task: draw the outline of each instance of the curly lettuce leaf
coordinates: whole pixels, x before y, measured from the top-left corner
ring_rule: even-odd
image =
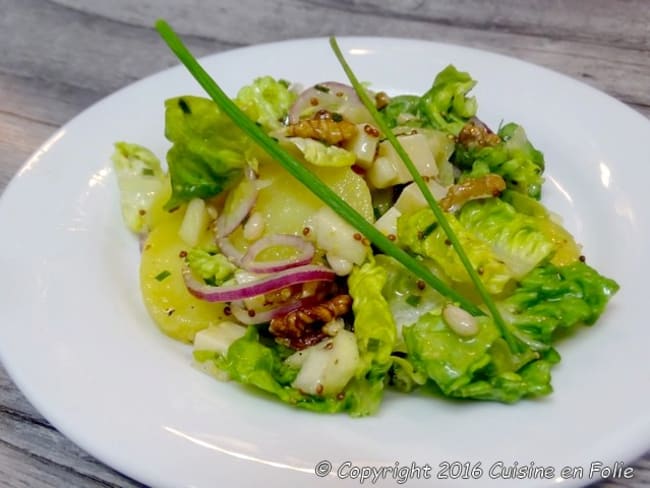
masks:
[[[426,123],[421,117],[419,110],[421,97],[416,95],[401,95],[391,98],[389,102],[380,112],[383,116],[389,127],[392,128],[399,126],[420,127]]]
[[[448,66],[438,73],[430,89],[421,96],[413,95],[401,95],[392,97],[388,104],[380,111],[389,127],[431,127],[454,135],[458,134],[466,122],[476,115],[477,103],[475,98],[467,96],[468,92],[475,86],[476,82],[468,73],[459,71],[452,65]]]
[[[379,406],[387,379],[387,374],[392,364],[391,354],[396,344],[397,334],[395,323],[388,304],[382,294],[382,290],[387,280],[387,274],[383,267],[372,260],[359,267],[355,267],[348,280],[349,292],[353,299],[352,307],[354,314],[354,331],[359,349],[360,365],[355,378],[350,387],[359,394],[364,403],[357,404],[357,411],[363,415],[373,413]]]
[[[460,284],[471,283],[471,279],[448,239],[444,231],[439,225],[431,209],[423,209],[411,214],[406,214],[399,217],[398,222],[398,239],[400,243],[415,253],[432,260],[449,279]],[[494,252],[489,244],[485,242],[463,227],[454,215],[449,214],[446,219],[459,239],[468,256],[469,260],[478,271],[481,280],[489,292],[493,294],[501,293],[508,282],[514,277],[513,273],[508,267]]]
[[[115,170],[120,191],[120,202],[123,219],[126,225],[134,232],[141,232],[146,231],[148,215],[158,195],[164,188],[166,181],[159,159],[148,149],[137,144],[122,142],[117,142],[112,157],[113,166]]]
[[[283,120],[286,116],[290,107],[298,96],[293,91],[289,90],[289,84],[282,80],[276,80],[270,76],[258,77],[249,85],[242,87],[239,91],[234,101],[238,106],[248,117],[262,126],[267,132],[281,127]]]
[[[519,286],[510,297],[499,304],[505,319],[536,340],[549,344],[552,342],[554,332],[559,328],[567,329],[581,323],[592,325],[603,312],[609,300],[618,291],[619,286],[615,281],[600,274],[585,263],[579,261],[566,266],[545,265],[537,268],[522,279]]]
[[[393,355],[393,365],[390,371],[390,384],[399,391],[404,392],[410,392],[427,383],[428,378],[425,372],[417,369],[407,358],[396,355]]]
[[[552,393],[551,378],[551,367],[561,360],[559,356],[552,348],[540,358],[527,364],[518,371],[501,372],[492,376],[484,376],[482,372],[478,372],[474,381],[453,392],[454,397],[496,401],[507,403],[513,403],[523,398],[544,396]]]
[[[380,401],[383,388],[383,380],[354,378],[340,394],[327,396],[306,394],[291,386],[299,372],[299,368],[293,367],[284,361],[291,352],[282,346],[263,338],[255,327],[250,326],[244,336],[232,343],[225,355],[204,353],[195,355],[195,359],[202,362],[210,361],[220,370],[228,374],[229,378],[242,384],[255,387],[276,397],[284,403],[317,412],[328,413],[347,412],[353,416],[367,415],[376,411]]]
[[[398,341],[401,337],[401,330],[404,325],[410,325],[414,323],[424,314],[442,305],[443,297],[431,287],[424,287],[418,286],[418,279],[400,263],[393,258],[386,255],[376,255],[375,259],[377,264],[381,266],[386,272],[386,278],[382,293],[389,307],[397,328]]]
[[[497,329],[487,317],[477,318],[479,325],[479,333],[469,338],[463,338],[451,330],[444,321],[439,308],[422,316],[415,324],[403,328],[403,333],[408,353],[408,357],[418,370],[426,372],[427,376],[434,381],[444,394],[450,395],[457,389],[470,383],[475,373],[490,363],[489,347],[499,336]]]
[[[221,112],[212,100],[193,96],[185,96],[170,99],[165,102],[166,109],[165,120],[165,136],[174,144],[166,155],[172,187],[172,196],[165,206],[166,210],[172,210],[184,202],[196,198],[208,198],[219,194],[240,178],[243,169],[253,157],[254,146],[251,140],[233,123],[229,117]]]
[[[540,199],[542,186],[544,180],[542,175],[545,167],[543,154],[530,143],[523,128],[517,124],[511,123],[502,127],[497,133],[503,141],[495,146],[479,147],[465,147],[459,143],[454,158],[457,165],[466,171],[462,177],[479,177],[491,173],[496,173],[504,178],[507,188],[524,194],[536,199]]]
[[[558,266],[564,266],[576,262],[579,258],[581,254],[581,246],[576,242],[574,237],[559,223],[555,221],[553,217],[541,203],[534,199],[523,194],[511,190],[507,190],[500,195],[502,200],[508,203],[518,212],[535,218],[537,228],[541,232],[553,243],[555,250],[550,260],[550,263]]]
[[[196,247],[187,252],[186,260],[188,265],[195,276],[202,278],[208,284],[214,286],[221,285],[232,277],[237,268],[222,254],[213,251]]]
[[[373,260],[359,267],[354,268],[348,279],[349,293],[353,299],[352,306],[354,314],[354,331],[359,348],[362,374],[373,366],[386,370],[390,367],[391,363],[390,357],[395,345],[397,334],[395,323],[387,302],[382,294],[382,290],[387,281],[387,271]]]
[[[292,137],[286,140],[297,147],[305,161],[315,166],[324,167],[351,167],[357,159],[355,154],[340,147],[332,145],[327,145],[322,142],[310,138]]]
[[[447,214],[447,220],[458,237],[489,292],[493,294],[501,293],[509,281],[523,277],[538,265],[551,259],[560,248],[568,248],[572,240],[566,231],[546,217],[535,217],[518,212],[509,204],[497,198],[489,198],[466,203],[457,215]],[[400,242],[414,252],[430,259],[453,281],[459,283],[469,283],[470,279],[464,267],[437,221],[432,211],[425,209],[414,213],[402,215],[398,220],[398,234]],[[566,261],[567,253],[561,260]]]
[[[458,71],[453,65],[449,65],[437,75],[430,90],[425,93],[420,100],[419,109],[429,122],[432,127],[457,135],[467,121],[476,114],[477,104],[475,97],[467,97],[468,92],[477,84],[467,72]]]
[[[490,198],[466,203],[461,210],[458,217],[459,223],[467,230],[489,245],[496,256],[506,264],[515,278],[521,278],[529,272],[550,255],[555,249],[554,243],[540,229],[540,219],[516,212],[512,206],[497,198]]]
[[[478,318],[479,326],[479,333],[472,337],[460,337],[447,327],[439,311],[434,311],[423,316],[413,325],[403,329],[408,352],[407,358],[414,368],[412,375],[424,373],[431,383],[444,395],[452,397],[499,401],[507,403],[516,402],[522,398],[546,395],[552,392],[550,371],[553,364],[559,361],[559,355],[552,349],[542,354],[528,351],[514,355],[509,349],[490,319],[486,317]]]

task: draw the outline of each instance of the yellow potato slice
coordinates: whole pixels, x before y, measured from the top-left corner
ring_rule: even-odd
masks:
[[[184,207],[163,217],[159,215],[159,219],[145,242],[142,254],[140,269],[140,284],[144,302],[151,316],[162,331],[173,338],[185,342],[192,342],[197,332],[222,321],[225,317],[223,313],[224,304],[218,303],[211,303],[197,299],[188,292],[182,277],[183,258],[178,255],[183,251],[187,251],[188,247],[180,238],[178,232],[184,213]],[[207,230],[201,240],[206,244],[211,238]]]

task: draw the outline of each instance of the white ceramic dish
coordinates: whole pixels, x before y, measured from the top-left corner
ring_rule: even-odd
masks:
[[[0,203],[0,268],[4,272],[0,285],[0,354],[5,367],[28,398],[55,426],[90,453],[128,475],[151,485],[172,487],[245,486],[287,487],[332,484],[338,481],[334,475],[318,479],[313,473],[316,462],[328,458],[336,467],[348,459],[356,465],[431,464],[434,477],[443,462],[482,462],[484,483],[502,484],[502,479],[490,480],[489,470],[496,461],[554,468],[553,478],[523,480],[532,486],[587,484],[591,462],[631,461],[650,446],[650,362],[646,361],[650,332],[643,308],[649,265],[650,236],[645,212],[650,205],[648,185],[650,153],[650,123],[644,117],[594,89],[551,71],[506,57],[455,46],[408,40],[349,38],[339,40],[358,76],[391,93],[423,93],[439,70],[451,61],[480,82],[475,90],[481,118],[495,127],[502,120],[520,122],[547,159],[545,203],[564,217],[567,226],[583,244],[589,262],[623,286],[598,324],[559,343],[563,360],[554,371],[555,394],[540,401],[525,401],[513,406],[490,403],[457,404],[404,395],[388,395],[378,415],[362,420],[297,411],[231,384],[219,383],[190,367],[190,349],[161,335],[142,306],[138,286],[138,245],[121,222],[116,185],[109,161],[114,140],[139,142],[163,157],[167,144],[163,136],[163,100],[181,94],[203,92],[180,66],[140,81],[103,100],[63,127],[29,160],[5,192]],[[205,58],[204,64],[230,94],[255,77],[266,73],[307,84],[330,79],[346,80],[325,40],[293,41],[245,48]],[[587,471],[580,480],[561,480],[563,466],[583,466]],[[411,479],[408,486],[428,485],[433,481]],[[383,483],[394,485],[396,481],[389,473]]]

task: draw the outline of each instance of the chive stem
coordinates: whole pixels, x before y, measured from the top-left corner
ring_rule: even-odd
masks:
[[[397,246],[371,224],[360,214],[314,175],[303,165],[286,152],[235,105],[189,51],[170,26],[163,20],[158,20],[155,26],[161,37],[221,110],[232,119],[234,123],[294,177],[305,186],[341,217],[369,239],[381,251],[397,260],[415,275],[444,296],[457,303],[464,309],[474,315],[483,315],[482,311],[472,302],[450,287],[414,258]]]
[[[482,299],[489,311],[497,327],[513,352],[517,352],[517,345],[499,311],[480,278],[476,270],[469,259],[460,241],[449,224],[443,212],[410,157],[383,118],[348,64],[334,36],[329,39],[333,51],[352,85],[363,104],[370,113],[378,127],[391,144],[407,168],[448,238]]]

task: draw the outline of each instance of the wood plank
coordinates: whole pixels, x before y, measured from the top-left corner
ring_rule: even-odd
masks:
[[[43,427],[51,426],[30,403],[25,398],[13,383],[4,367],[0,363],[0,416],[12,412],[16,415],[21,415],[28,421],[35,423],[40,423]]]
[[[16,467],[6,461],[0,462],[0,479],[8,479],[10,476],[2,476],[4,470],[11,466],[12,473],[16,470],[25,474],[30,472],[39,474],[58,473],[76,482],[75,486],[112,486],[137,487],[142,485],[125,477],[97,461],[68,440],[61,434],[50,426],[31,421],[22,415],[8,410],[0,410],[0,460],[3,452],[18,462]],[[57,486],[61,486],[60,482],[67,481],[62,479]]]
[[[18,76],[13,74],[0,72],[0,99],[2,103],[0,111],[2,113],[57,127],[61,126],[84,109],[105,96],[106,94],[64,82],[58,82],[48,79],[41,79],[30,76]]]
[[[0,194],[20,167],[35,150],[39,146],[51,135],[55,132],[56,126],[30,119],[21,117],[0,111]]]
[[[499,29],[497,21],[505,16],[497,9],[484,8],[486,15],[494,10],[482,28],[473,21],[455,25],[458,16],[420,18],[416,16],[386,19],[401,2],[393,0],[383,7],[369,8],[365,2],[350,2],[343,23],[341,9],[349,2],[302,2],[283,0],[277,3],[260,0],[244,0],[231,5],[226,16],[222,8],[202,9],[192,7],[202,4],[196,1],[181,5],[176,2],[143,2],[135,9],[128,0],[89,3],[76,0],[44,3],[38,0],[25,0],[0,21],[0,31],[6,30],[12,38],[27,30],[37,14],[44,25],[43,33],[22,37],[11,49],[0,47],[0,71],[26,76],[38,73],[39,77],[55,81],[72,80],[79,86],[102,93],[108,93],[136,79],[175,63],[150,26],[158,16],[168,17],[185,34],[189,45],[200,55],[239,45],[272,41],[288,37],[324,36],[332,34],[378,35],[412,37],[456,43],[514,55],[581,79],[629,103],[650,106],[650,91],[645,90],[650,62],[647,49],[629,49],[622,43],[589,43],[578,40],[541,38],[540,34],[556,16],[542,16],[546,23],[533,19],[533,7],[518,28]],[[616,27],[628,21],[631,38],[648,38],[647,26],[635,28],[638,18],[644,19],[645,9],[628,7],[629,14],[613,26],[603,21],[584,24],[595,27],[591,35],[596,39],[609,32],[613,37]],[[478,3],[464,2],[469,5],[460,14],[476,13]],[[571,31],[569,23],[559,33]],[[47,43],[52,35],[57,39],[56,43]],[[634,41],[634,45],[644,46],[642,41]],[[4,0],[16,6],[19,1]],[[581,17],[567,14],[556,17]]]

